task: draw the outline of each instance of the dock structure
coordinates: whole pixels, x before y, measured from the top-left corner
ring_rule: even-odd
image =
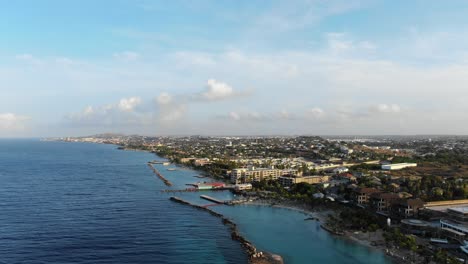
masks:
[[[176,193],[191,192],[208,191],[214,192],[219,191],[225,191],[225,189],[211,189],[207,190],[205,189],[191,188],[188,188],[184,189],[171,189],[161,190],[161,192],[168,193]]]
[[[225,202],[209,196],[205,195],[200,195],[200,197],[206,200],[219,204],[224,204]]]
[[[164,182],[166,186],[172,186],[172,183],[168,180],[154,167],[152,163],[148,163],[148,165],[159,178]]]
[[[173,190],[174,189],[161,190],[161,192],[168,193],[177,193],[182,192],[180,193],[185,192],[196,192],[200,191],[196,188],[185,188],[187,189]]]

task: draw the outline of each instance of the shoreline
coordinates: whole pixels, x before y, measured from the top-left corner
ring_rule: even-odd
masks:
[[[337,211],[333,209],[315,209],[302,205],[297,204],[293,201],[279,202],[275,202],[275,204],[268,200],[262,199],[244,203],[236,206],[262,206],[285,209],[302,213],[306,216],[308,216],[319,223],[321,228],[329,233],[329,234],[352,243],[355,243],[371,250],[378,251],[388,258],[393,263],[417,263],[412,261],[411,261],[406,251],[402,249],[396,249],[394,248],[390,249],[381,243],[375,243],[383,241],[382,230],[370,233],[365,233],[361,231],[352,231],[348,230],[338,234],[326,228],[324,225],[329,214],[333,214]],[[310,221],[306,217],[305,221]]]
[[[269,201],[271,200],[258,199],[258,200],[243,203],[235,206],[264,206],[284,209],[299,212],[314,219],[311,219],[319,222],[321,227],[331,235],[333,235],[368,248],[372,250],[377,250],[390,259],[395,263],[401,263],[402,259],[395,256],[394,254],[390,255],[388,249],[373,245],[371,245],[371,241],[359,238],[350,231],[345,231],[344,234],[336,234],[323,227],[329,214],[337,212],[333,209],[321,209],[315,210],[309,206],[304,204],[300,205],[295,201],[290,200],[286,201]],[[206,171],[195,168],[182,163],[178,163],[153,151],[140,149],[122,147],[121,145],[106,143],[95,143],[98,144],[108,144],[116,146],[118,150],[141,152],[145,152],[153,154],[162,159],[169,161],[179,167],[185,169],[192,170],[211,179],[216,180],[218,179]],[[184,201],[186,204],[198,209],[207,211],[213,215],[221,218],[224,225],[227,225],[232,233],[232,239],[237,240],[241,242],[244,241],[250,244],[245,238],[235,239],[233,235],[235,231],[238,235],[236,224],[222,215],[210,209],[206,208]],[[251,255],[247,249],[245,250],[249,256],[249,263],[260,264],[285,263],[281,257],[281,256],[265,252],[260,258],[256,258],[257,262],[253,262]]]

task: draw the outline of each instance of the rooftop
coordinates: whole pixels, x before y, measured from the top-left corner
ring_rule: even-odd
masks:
[[[427,209],[440,212],[447,212],[449,209],[456,212],[466,214],[464,213],[468,213],[468,203],[466,204],[461,204],[457,206],[451,205],[447,205],[431,206],[427,206],[426,204],[426,209]]]
[[[455,213],[464,214],[468,214],[468,206],[464,206],[462,207],[458,207],[448,208],[448,211],[457,212]]]

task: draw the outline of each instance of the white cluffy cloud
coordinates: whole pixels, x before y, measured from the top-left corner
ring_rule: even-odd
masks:
[[[137,109],[139,105],[141,105],[142,101],[140,97],[121,98],[117,103],[98,106],[94,107],[90,106],[85,107],[82,111],[75,113],[70,114],[65,117],[67,120],[77,124],[87,125],[106,124],[104,125],[134,123],[142,120],[142,114]]]
[[[129,98],[122,98],[119,103],[118,106],[118,108],[122,111],[128,112],[132,112],[135,108],[137,106],[141,104],[141,98],[139,97],[131,97]]]
[[[5,130],[17,130],[24,129],[25,125],[25,121],[29,120],[30,118],[26,116],[19,115],[12,113],[0,113],[0,129]]]
[[[234,92],[233,88],[227,84],[222,82],[220,82],[214,79],[209,79],[206,86],[206,90],[200,94],[202,98],[203,99],[211,101],[220,100],[226,99],[235,95]]]
[[[199,92],[184,94],[172,95],[166,92],[163,92],[156,97],[155,100],[158,109],[157,116],[159,116],[159,121],[168,122],[178,121],[184,118],[192,105],[197,102],[208,102],[206,103],[232,99],[243,94],[236,91],[229,84],[213,79],[209,79],[204,90]],[[241,119],[241,117],[238,113],[236,118],[231,116],[235,120]],[[235,116],[236,113],[232,112]]]
[[[122,126],[130,124],[135,125],[164,125],[178,121],[183,120],[186,116],[190,107],[197,102],[212,102],[234,98],[241,93],[236,93],[232,87],[225,83],[212,79],[207,80],[206,90],[187,94],[181,94],[173,95],[167,92],[163,92],[154,98],[151,107],[149,102],[144,102],[140,97],[136,96],[124,98],[115,103],[98,106],[87,106],[82,111],[66,115],[64,119],[74,125],[93,126]],[[250,114],[249,118],[261,119],[261,114]]]

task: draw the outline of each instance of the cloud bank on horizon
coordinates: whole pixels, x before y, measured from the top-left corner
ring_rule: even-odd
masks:
[[[455,0],[449,4],[438,1],[341,0],[325,1],[209,1],[99,1],[61,2],[45,0],[26,4],[20,1],[6,4],[0,11],[0,83],[0,137],[71,136],[108,132],[166,135],[206,134],[217,135],[328,134],[468,134],[465,114],[468,110],[468,34],[467,1]]]

